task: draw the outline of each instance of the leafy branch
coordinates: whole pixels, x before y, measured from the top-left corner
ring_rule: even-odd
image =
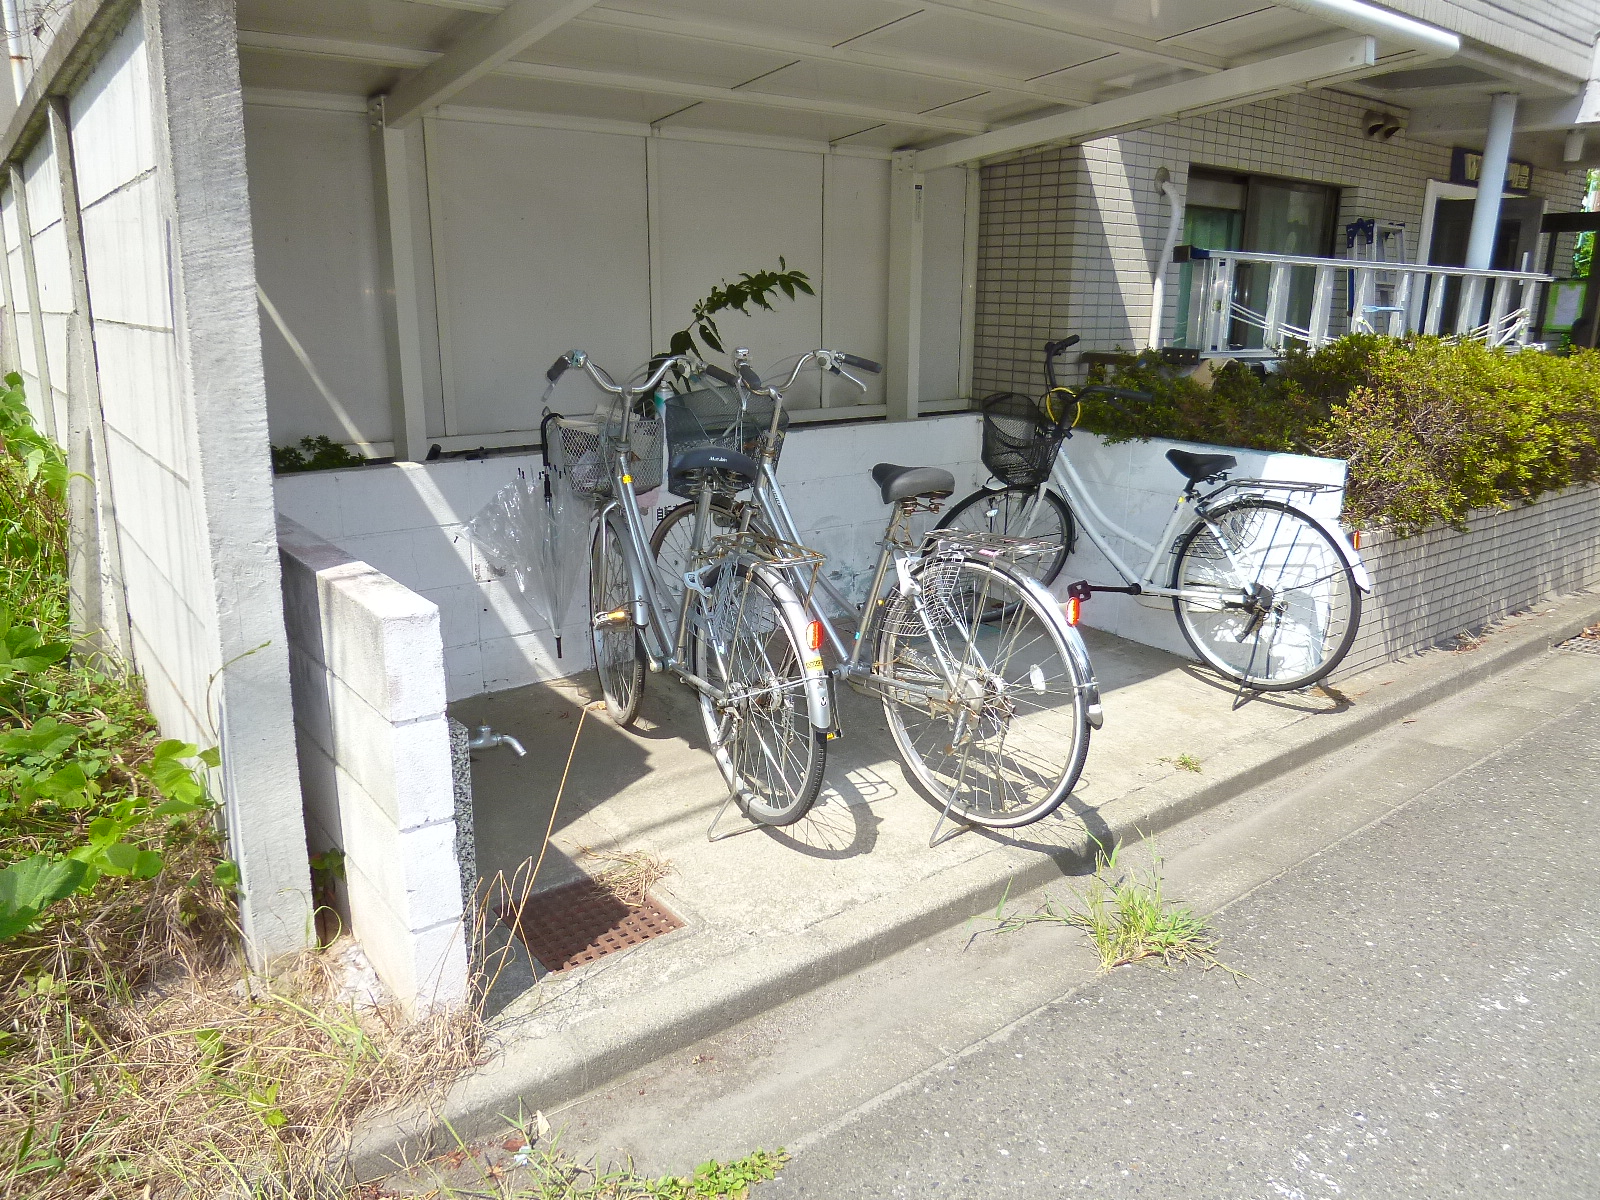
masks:
[[[668,352],[673,355],[690,354],[705,356],[696,341],[696,334],[707,349],[720,354],[726,352],[715,315],[730,310],[749,317],[752,304],[760,310],[775,311],[772,301],[780,291],[791,302],[798,294],[815,295],[806,272],[788,269],[786,260],[780,256],[778,269],[743,273],[731,284],[726,279],[692,307],[692,325],[671,335]]]

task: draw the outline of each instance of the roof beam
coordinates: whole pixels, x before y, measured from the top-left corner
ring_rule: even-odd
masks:
[[[917,113],[841,101],[692,83],[623,73],[507,60],[487,73],[491,75],[668,96],[691,100],[844,117],[877,123],[889,123],[948,133],[976,135],[990,128],[984,122],[943,115],[937,112]],[[272,52],[303,55],[425,71],[445,57],[437,52],[345,40],[240,30],[238,37],[240,47]]]
[[[1563,100],[1535,100],[1519,105],[1514,126],[1517,133],[1560,131],[1600,122],[1600,89],[1588,88],[1582,94]],[[1482,139],[1488,126],[1488,103],[1462,103],[1416,106],[1411,108],[1405,131],[1411,136],[1430,137],[1457,136]]]
[[[745,26],[732,26],[686,18],[656,16],[619,9],[595,8],[579,18],[579,24],[593,24],[669,36],[677,36],[729,47],[777,53],[809,60],[862,67],[918,78],[970,84],[998,94],[1056,104],[1077,105],[1092,103],[1098,96],[1094,89],[1064,82],[1049,84],[1037,83],[938,59],[860,49],[850,44],[834,45],[797,39],[789,35]]]
[[[1265,60],[1206,76],[1122,97],[1069,112],[1029,120],[949,144],[915,152],[915,170],[923,172],[1050,144],[1082,142],[1123,130],[1314,85],[1373,66],[1377,45],[1372,37],[1358,37]]]
[[[432,63],[401,78],[385,100],[385,120],[392,127],[405,127],[511,59],[595,4],[598,0],[513,0],[505,9],[471,29]]]

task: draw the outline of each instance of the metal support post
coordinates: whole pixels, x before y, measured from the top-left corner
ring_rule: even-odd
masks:
[[[369,112],[379,248],[379,278],[384,298],[385,331],[389,363],[391,421],[394,458],[399,461],[423,461],[428,451],[421,320],[409,168],[410,131],[392,128],[385,123],[383,97],[373,100]]]
[[[924,207],[925,175],[915,170],[913,152],[897,152],[891,169],[889,238],[886,387],[886,398],[889,420],[908,420],[917,417],[920,392]]]

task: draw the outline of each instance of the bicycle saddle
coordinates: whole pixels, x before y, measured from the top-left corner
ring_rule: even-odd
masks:
[[[953,493],[955,485],[954,477],[949,471],[935,467],[912,467],[881,463],[872,468],[872,478],[880,487],[884,503],[889,504],[904,499],[920,496],[947,496]]]
[[[683,488],[690,473],[715,469],[740,477],[744,487],[754,482],[760,473],[760,465],[757,460],[738,450],[711,445],[694,448],[676,456],[669,465],[668,490],[678,495],[687,495]]]
[[[1174,448],[1167,451],[1166,457],[1171,464],[1193,484],[1220,478],[1222,474],[1233,469],[1237,464],[1236,456],[1224,454],[1197,454]]]

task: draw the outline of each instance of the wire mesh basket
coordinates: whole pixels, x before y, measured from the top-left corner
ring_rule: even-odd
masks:
[[[665,426],[668,464],[688,451],[710,446],[739,451],[752,457],[760,457],[765,436],[770,429],[775,401],[763,396],[742,396],[737,389],[707,386],[668,399],[665,406]],[[780,412],[774,455],[780,452],[788,423],[788,412]],[[679,495],[686,481],[669,478],[669,488]]]
[[[545,456],[552,468],[565,474],[575,491],[593,498],[604,498],[610,495],[609,469],[611,450],[621,433],[623,412],[621,405],[598,408],[588,417],[570,417],[552,414],[545,419]],[[656,416],[636,416],[631,423],[629,435],[629,469],[635,494],[648,492],[660,486],[662,479],[662,422]]]
[[[994,477],[1010,487],[1036,487],[1049,477],[1065,433],[1060,423],[1048,417],[1037,399],[1017,393],[992,394],[982,402],[982,460]]]

